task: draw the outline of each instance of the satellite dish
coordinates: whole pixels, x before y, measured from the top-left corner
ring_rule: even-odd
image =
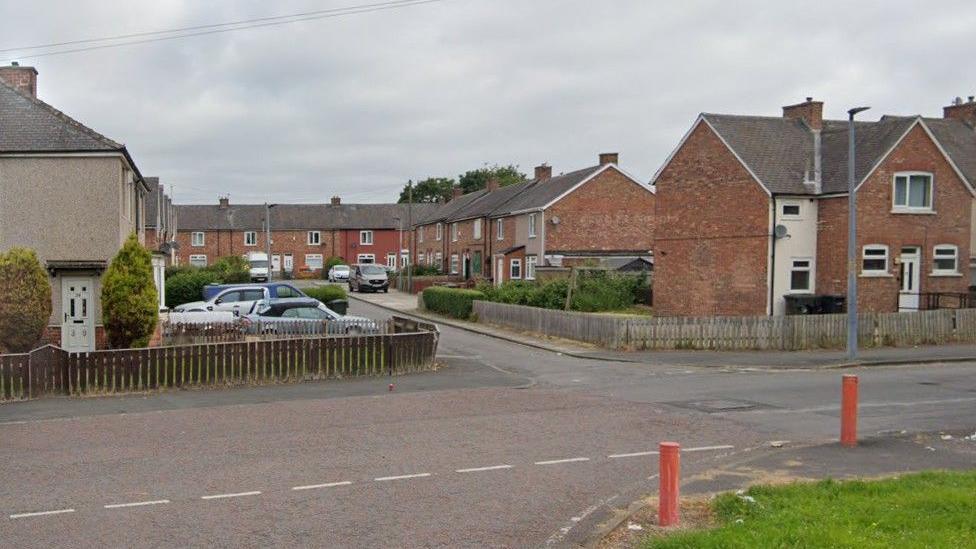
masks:
[[[560,223],[560,218],[557,216],[553,216],[551,219],[552,224],[557,225]]]
[[[775,238],[780,239],[789,236],[787,227],[781,224],[777,224],[774,229],[774,234]]]

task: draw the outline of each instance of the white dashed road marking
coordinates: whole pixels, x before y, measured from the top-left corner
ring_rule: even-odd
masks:
[[[610,459],[621,458],[635,457],[652,455],[656,455],[660,452],[656,451],[642,451],[644,452],[639,452],[619,454],[608,455],[607,457]]]
[[[35,517],[42,516],[63,514],[68,513],[74,513],[76,509],[71,508],[67,509],[64,509],[47,511],[33,512],[14,514],[9,515],[9,519],[13,519]]]
[[[589,461],[591,459],[587,457],[574,457],[576,458],[571,458],[552,460],[535,462],[535,465],[551,465],[564,463],[577,462]]]
[[[710,451],[717,450],[734,449],[734,446],[730,445],[717,445],[715,446],[709,446],[697,447],[684,449],[681,451],[688,452]]]
[[[378,477],[373,480],[377,481],[387,481],[407,479],[427,477],[431,476],[431,473],[420,473],[414,474],[383,477]]]
[[[333,487],[350,485],[353,482],[349,481],[342,481],[340,482],[336,482],[320,484],[301,486],[297,486],[292,488],[293,491],[309,490],[316,489]]]
[[[512,465],[499,465],[482,467],[463,469],[459,469],[455,471],[458,473],[467,473],[476,472],[497,470],[504,469],[508,469],[512,468]]]
[[[147,506],[166,504],[170,503],[170,500],[162,499],[164,500],[157,500],[137,502],[126,503],[116,504],[109,504],[102,506],[106,509],[114,509]]]
[[[248,492],[233,493],[202,496],[201,495],[201,499],[206,500],[222,499],[242,497],[259,495],[263,492],[257,491],[250,491]]]
[[[696,452],[720,450],[730,449],[734,449],[734,446],[730,445],[717,445],[715,446],[709,446],[686,448],[681,449],[682,452]],[[658,455],[659,451],[653,450],[655,451],[648,451],[628,453],[607,455],[608,459],[624,458],[645,456],[654,455]]]

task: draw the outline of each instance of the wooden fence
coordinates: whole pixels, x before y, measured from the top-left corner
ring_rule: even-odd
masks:
[[[25,354],[0,355],[0,401],[33,398],[48,395],[84,395],[121,393],[173,388],[293,382],[342,377],[402,374],[432,369],[440,334],[433,325],[402,319],[398,325],[395,321],[393,333],[373,335],[318,337],[211,343],[138,349],[104,350],[87,353],[71,353],[49,345]]]
[[[238,342],[253,339],[281,339],[330,335],[360,335],[393,333],[393,320],[380,321],[348,320],[344,319],[315,322],[304,320],[276,319],[271,321],[234,319],[234,321],[162,322],[160,327],[163,346],[218,342]]]
[[[846,314],[781,316],[656,318],[559,311],[525,306],[475,301],[474,312],[479,322],[548,336],[582,341],[613,349],[700,349],[723,350],[802,350],[820,348],[843,348],[846,343]],[[959,309],[896,313],[867,313],[859,315],[859,342],[861,346],[940,344],[952,342],[976,342],[976,309]]]

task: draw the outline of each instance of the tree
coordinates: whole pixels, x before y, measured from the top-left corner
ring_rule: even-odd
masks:
[[[452,178],[432,177],[417,182],[413,186],[413,190],[412,194],[414,203],[430,203],[439,202],[444,203],[451,199],[455,182]],[[411,182],[408,183],[400,193],[399,203],[407,203],[409,199],[409,186]]]
[[[147,345],[158,320],[158,294],[154,283],[150,252],[140,244],[134,232],[126,241],[112,261],[103,277],[101,294],[102,306],[102,319],[110,346],[114,348],[143,347]]]
[[[487,166],[474,170],[470,170],[458,177],[459,185],[465,194],[485,188],[489,180],[493,178],[498,179],[500,187],[502,187],[522,182],[527,179],[526,175],[520,172],[516,165],[501,166],[497,165]]]
[[[250,273],[250,265],[245,257],[239,256],[226,256],[220,258],[211,265],[205,268],[214,273],[221,282],[226,284],[251,282]]]
[[[41,338],[52,314],[51,288],[48,276],[33,250],[14,246],[5,254],[0,253],[0,349],[12,352],[29,352]]]

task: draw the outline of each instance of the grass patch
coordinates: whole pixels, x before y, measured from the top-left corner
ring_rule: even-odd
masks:
[[[711,503],[719,527],[708,530],[675,533],[664,538],[646,539],[641,546],[646,549],[681,548],[833,548],[837,547],[884,548],[892,547],[945,548],[976,547],[976,472],[929,472],[876,481],[826,481],[779,486],[756,486],[744,493],[756,501],[733,494],[722,494]]]

